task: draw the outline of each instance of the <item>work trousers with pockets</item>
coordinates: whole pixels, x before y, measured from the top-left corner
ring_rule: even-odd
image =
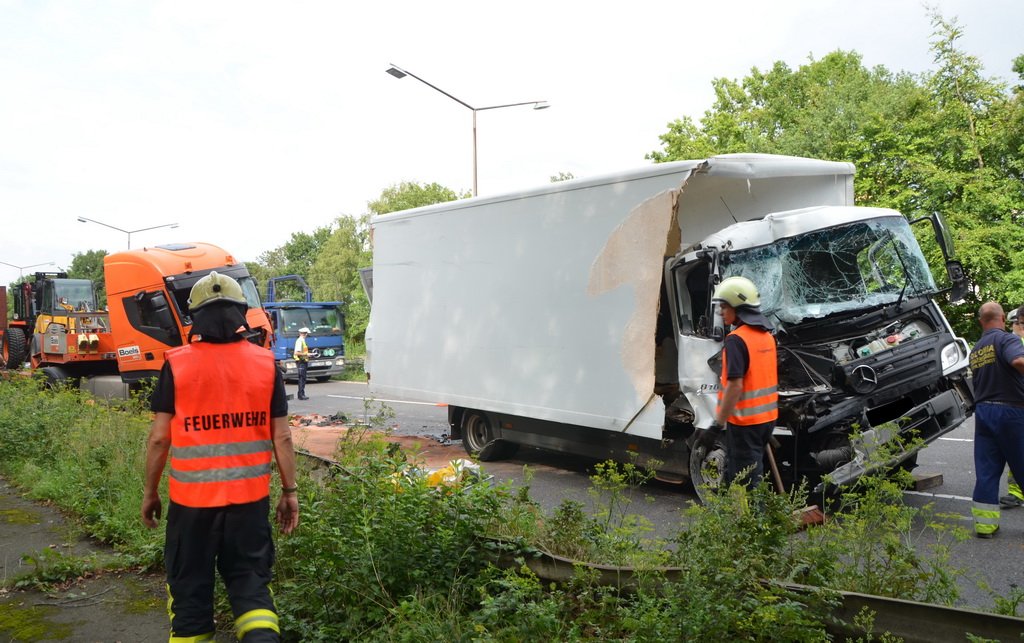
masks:
[[[305,397],[305,388],[307,381],[308,365],[308,361],[302,360],[298,360],[296,364],[297,368],[297,384],[298,388],[296,396],[300,398]]]
[[[976,532],[980,534],[991,534],[999,527],[999,487],[1002,474],[1007,463],[1016,481],[1024,480],[1024,408],[1000,404],[982,402],[975,407],[974,463],[976,474],[972,511]]]
[[[747,469],[750,469],[740,481],[749,488],[753,488],[761,481],[764,471],[764,456],[766,447],[770,440],[775,422],[774,421],[753,425],[739,425],[731,423],[727,425],[725,433],[726,443],[726,468],[725,483],[730,484]]]
[[[276,611],[269,586],[275,554],[268,514],[269,497],[255,502],[211,508],[193,508],[171,502],[168,510],[165,561],[169,598],[168,609],[171,620],[171,640],[211,640],[215,631],[214,614],[215,569],[224,581],[235,620],[235,630],[240,640],[249,643],[280,640]]]

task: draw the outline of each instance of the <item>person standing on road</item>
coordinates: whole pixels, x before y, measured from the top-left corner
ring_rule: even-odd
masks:
[[[299,336],[296,341],[293,352],[293,357],[296,362],[297,368],[297,379],[298,389],[297,396],[299,400],[307,400],[308,398],[305,394],[305,387],[307,379],[309,356],[309,351],[306,339],[310,331],[308,327],[303,327],[299,329]]]
[[[274,558],[274,546],[268,517],[272,458],[276,458],[283,489],[275,513],[282,532],[291,533],[299,523],[294,449],[287,421],[287,398],[283,382],[270,351],[244,340],[238,331],[244,328],[247,305],[239,283],[214,271],[193,285],[188,304],[193,323],[188,345],[170,350],[150,401],[155,415],[148,439],[141,518],[146,527],[155,528],[163,511],[158,486],[170,455],[169,492],[165,550],[171,641],[212,641],[215,633],[214,612],[215,568],[224,580],[234,617],[237,638],[248,643],[280,640],[278,618],[269,585]]]
[[[723,322],[734,327],[724,340],[721,381],[714,424],[698,436],[698,445],[710,450],[725,426],[726,462],[725,483],[730,484],[742,474],[746,476],[742,481],[748,487],[756,486],[763,477],[765,450],[771,437],[778,411],[776,342],[771,333],[773,326],[761,313],[759,293],[751,280],[735,276],[724,279],[714,291],[713,300],[720,305]]]
[[[1024,505],[1024,493],[1014,477],[1012,471],[1008,473],[1008,491],[1007,495],[1000,497],[1000,504],[1002,508],[1014,508]],[[1024,305],[1009,314],[1008,321],[1011,325],[1011,331],[1024,342]]]
[[[1016,479],[1024,479],[1024,345],[1019,338],[1005,330],[1005,316],[1002,308],[997,302],[986,302],[979,309],[978,318],[984,333],[971,351],[970,361],[975,399],[975,424],[974,459],[976,474],[972,510],[976,536],[984,538],[992,538],[999,529],[1000,510],[999,499],[999,483],[1006,464]]]

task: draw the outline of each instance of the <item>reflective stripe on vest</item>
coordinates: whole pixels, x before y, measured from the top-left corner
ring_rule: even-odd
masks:
[[[197,343],[171,350],[166,353],[174,378],[175,392],[175,411],[171,421],[171,443],[169,485],[170,499],[176,503],[191,507],[216,507],[252,502],[268,497],[273,445],[270,432],[270,402],[273,394],[275,370],[272,352],[248,342],[241,341],[227,344]]]
[[[741,395],[734,409],[728,418],[729,423],[746,426],[765,423],[778,419],[777,364],[775,340],[769,332],[746,325],[742,325],[731,331],[744,342],[748,353],[747,371],[742,378],[743,387]],[[722,361],[721,388],[718,395],[720,404],[728,381],[726,355],[723,350]]]

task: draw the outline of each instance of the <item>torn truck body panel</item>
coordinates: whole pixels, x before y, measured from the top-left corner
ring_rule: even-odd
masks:
[[[768,155],[742,154],[656,165],[615,175],[563,182],[512,194],[458,201],[388,215],[374,219],[374,298],[367,338],[368,369],[373,394],[448,403],[453,436],[461,436],[471,452],[497,440],[608,458],[636,455],[661,461],[661,470],[685,478],[691,465],[685,441],[694,428],[708,425],[717,403],[718,381],[715,366],[724,330],[709,297],[715,283],[732,274],[751,276],[769,302],[765,309],[780,323],[780,369],[793,370],[781,399],[793,405],[779,434],[791,436],[783,456],[791,476],[810,469],[832,470],[850,458],[850,418],[888,404],[893,391],[911,392],[916,406],[957,387],[944,375],[960,374],[964,356],[932,298],[937,290],[905,218],[893,211],[853,207],[853,165]],[[964,415],[964,401],[953,399],[954,410],[931,433],[941,432]],[[910,391],[905,380],[913,372],[927,389]],[[867,391],[868,367],[883,385]]]

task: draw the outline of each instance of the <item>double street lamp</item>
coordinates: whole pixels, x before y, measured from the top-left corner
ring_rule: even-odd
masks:
[[[19,269],[20,273],[19,281],[23,281],[23,270],[25,269],[37,267],[42,266],[54,265],[53,261],[46,262],[23,266],[19,266],[5,262],[0,261],[0,264],[8,266],[17,269]]]
[[[478,192],[477,143],[477,112],[488,110],[527,105],[533,105],[534,110],[548,109],[549,105],[546,101],[529,101],[482,107],[474,107],[423,79],[408,71],[391,64],[390,68],[385,72],[398,79],[410,76],[471,110],[473,114],[473,196],[477,196]]]
[[[83,223],[91,222],[99,225],[119,231],[128,235],[128,249],[131,249],[131,234],[151,230],[162,228],[178,228],[178,223],[163,224],[134,230],[126,230],[100,221],[85,217],[79,216],[77,220]]]

